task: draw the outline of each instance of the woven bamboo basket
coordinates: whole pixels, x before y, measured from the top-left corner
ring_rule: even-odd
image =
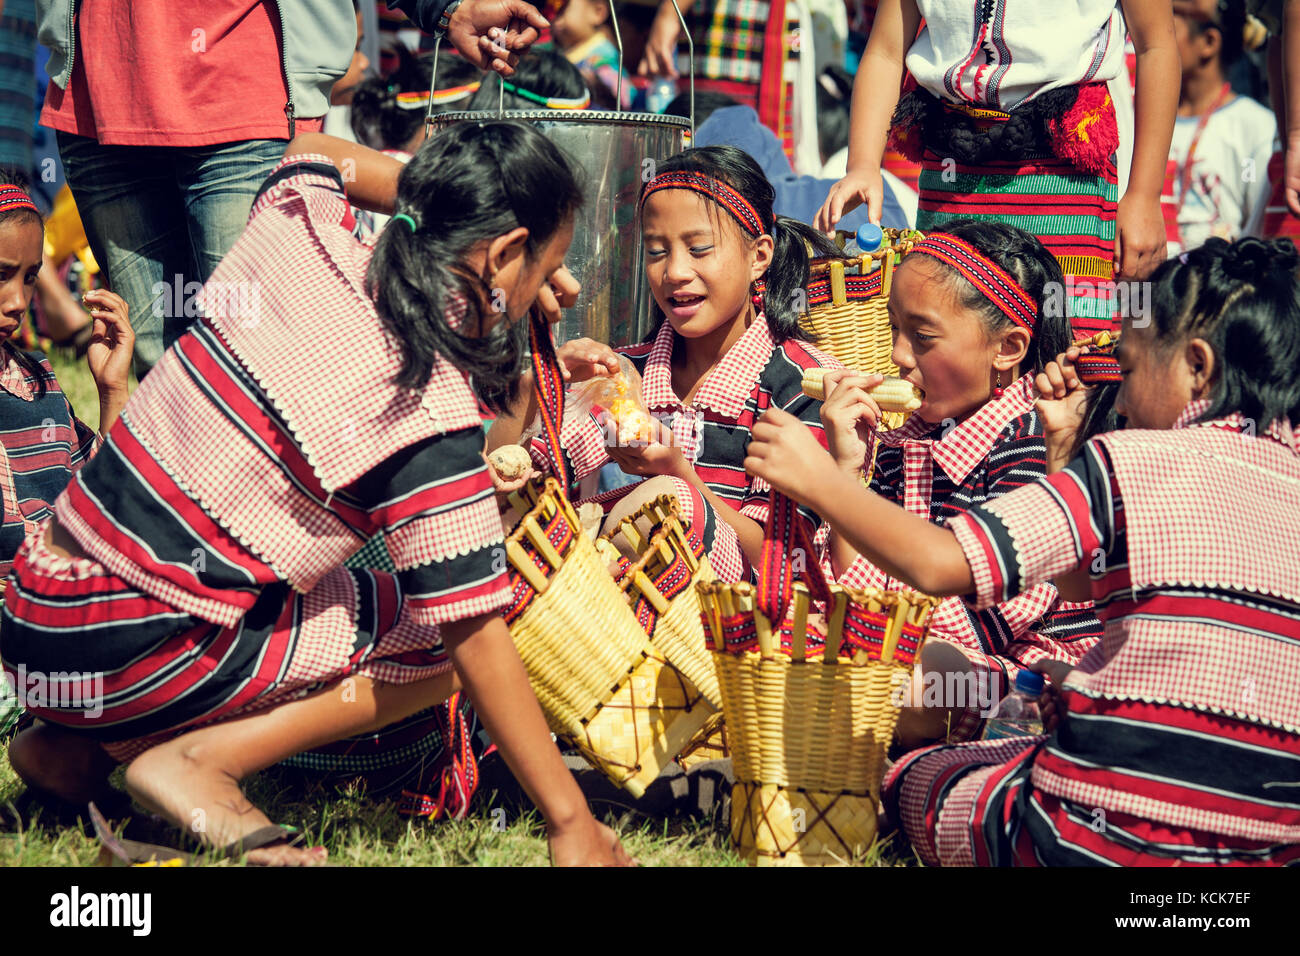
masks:
[[[515,594],[505,616],[531,684],[552,731],[574,745],[612,780],[638,798],[671,760],[700,733],[715,710],[690,680],[672,665],[648,638],[556,480],[549,478],[543,484],[532,483],[510,500],[522,517],[505,542]]]
[[[706,645],[697,584],[717,580],[702,547],[694,546],[681,520],[677,501],[670,495],[662,495],[644,505],[637,514],[626,517],[606,538],[613,544],[620,538],[640,558],[620,570],[617,580],[635,614],[651,641],[701,692],[714,709],[721,709],[721,696],[711,656]]]
[[[852,258],[815,258],[810,265],[810,280],[807,288],[809,309],[802,323],[807,330],[816,336],[818,347],[833,355],[850,368],[866,373],[897,375],[898,370],[891,360],[893,346],[887,307],[894,269],[923,235],[913,230],[886,229],[881,249]]]
[[[826,865],[849,862],[865,853],[876,837],[878,801],[886,754],[897,723],[902,689],[907,683],[937,599],[914,593],[854,590],[831,585],[826,638],[808,634],[810,591],[802,584],[794,584],[793,613],[775,629],[758,606],[752,585],[712,583],[699,586],[722,693],[735,776],[731,814],[732,843],[751,865]]]

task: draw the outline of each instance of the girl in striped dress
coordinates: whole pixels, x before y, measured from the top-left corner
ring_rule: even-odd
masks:
[[[881,0],[856,80],[848,173],[829,194],[815,224],[828,231],[845,212],[866,201],[872,221],[878,221],[882,194],[880,163],[893,122],[892,146],[922,163],[917,228],[929,232],[960,216],[998,218],[1039,237],[1061,264],[1077,338],[1112,325],[1115,302],[1113,279],[1143,279],[1164,257],[1164,230],[1160,202],[1177,98],[1179,69],[1169,5],[1131,0],[1071,0],[1067,2],[1010,4],[1004,0]],[[1132,159],[1122,197],[1117,162],[1121,128],[1129,128],[1124,53],[1125,23],[1133,37],[1139,66]],[[900,101],[897,94],[905,67],[919,86]],[[1119,116],[1112,92],[1124,96]]]
[[[695,538],[721,580],[745,581],[760,555],[769,497],[766,485],[748,478],[741,464],[750,428],[767,407],[782,407],[820,433],[819,403],[802,394],[801,383],[805,368],[843,366],[805,341],[796,309],[809,275],[805,240],[823,255],[836,251],[810,228],[772,213],[773,189],[753,159],[735,147],[717,146],[689,150],[661,164],[641,193],[642,238],[648,278],[661,318],[646,342],[616,351],[586,339],[562,345],[558,354],[576,381],[618,370],[617,354],[625,355],[640,376],[644,407],[658,422],[656,441],[623,443],[594,414],[572,418],[561,428],[565,462],[551,462],[545,441],[530,444],[536,470],[560,474],[571,487],[613,460],[627,474],[644,480],[596,498],[608,512],[606,528],[661,493],[675,494]],[[495,422],[488,443],[493,448],[516,440],[535,409],[522,407]],[[801,510],[810,536],[820,522],[813,510]]]
[[[1091,592],[1106,629],[1100,645],[1079,665],[1045,660],[1036,666],[1052,680],[1043,706],[1047,735],[920,749],[897,761],[885,780],[884,805],[929,865],[1231,865],[1300,862],[1300,704],[1294,685],[1300,666],[1300,449],[1292,424],[1300,413],[1300,299],[1295,275],[1300,259],[1289,240],[1212,240],[1155,271],[1152,321],[1126,321],[1117,358],[1122,381],[1117,402],[1129,428],[1089,440],[1080,454],[1044,478],[936,528],[843,480],[822,483],[811,497],[830,521],[883,568],[927,593],[966,595],[974,607],[988,607],[1044,580]],[[775,413],[757,426],[746,467],[796,495],[828,461],[800,424]],[[1052,462],[1071,444],[1079,423],[1079,379],[1068,362],[1040,379]]]
[[[595,821],[554,745],[499,611],[510,597],[501,527],[484,463],[480,402],[497,408],[513,400],[522,350],[518,323],[563,262],[581,192],[570,165],[540,133],[511,123],[461,125],[429,141],[409,164],[319,134],[298,137],[257,196],[245,231],[202,292],[204,318],[169,351],[132,398],[98,455],[56,500],[53,519],[27,537],[7,584],[0,654],[9,675],[79,674],[96,690],[77,702],[54,693],[35,712],[45,723],[14,738],[10,761],[28,784],[69,802],[97,798],[114,763],[124,763],[130,795],[215,848],[264,864],[311,865],[324,853],[293,846],[241,792],[238,781],[293,754],[398,722],[464,688],[501,752],[542,812],[556,863],[626,862],[615,835]],[[349,199],[396,215],[372,249],[355,240]],[[381,531],[398,572],[345,569],[346,559]]]
[[[1044,475],[1046,449],[1043,422],[1035,407],[1034,376],[1071,343],[1068,321],[1060,311],[1044,307],[1062,272],[1039,240],[1013,227],[995,222],[961,219],[917,245],[896,272],[888,301],[895,344],[892,359],[905,379],[925,392],[924,403],[901,428],[875,435],[880,409],[867,390],[883,378],[836,371],[826,376],[827,397],[820,413],[831,453],[842,472],[856,478],[874,461],[871,491],[940,526],[976,506],[998,498]],[[1066,602],[1048,581],[977,612],[953,597],[932,614],[930,632],[897,733],[905,747],[939,739],[963,740],[975,737],[1020,670],[1048,657],[1078,662],[1096,643],[1102,630],[1090,602]],[[899,582],[860,554],[843,536],[831,529],[824,554],[828,574],[842,584],[862,588],[899,588]]]
[[[0,495],[4,499],[0,529],[0,575],[7,575],[17,552],[27,534],[50,514],[50,506],[76,471],[97,452],[102,436],[77,418],[46,357],[18,349],[12,340],[27,315],[43,260],[44,226],[24,180],[10,170],[0,170],[0,299]],[[127,381],[134,339],[125,302],[109,290],[94,290],[85,297],[92,310],[91,336],[86,359],[100,395],[100,432],[108,431],[127,400]],[[20,703],[7,681],[0,677],[0,735],[6,735],[22,714]]]

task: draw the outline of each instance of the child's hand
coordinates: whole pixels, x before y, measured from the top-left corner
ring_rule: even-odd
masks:
[[[565,343],[557,348],[557,358],[566,381],[575,382],[582,382],[598,376],[611,376],[619,373],[618,355],[607,345],[588,338],[579,338]]]
[[[770,408],[752,429],[752,440],[747,447],[743,466],[750,475],[764,480],[776,490],[801,503],[810,504],[809,494],[837,468],[835,461],[821,445],[808,427],[795,416],[780,409]]]
[[[1045,732],[1049,734],[1055,731],[1064,715],[1065,710],[1061,696],[1063,685],[1075,668],[1066,662],[1045,659],[1036,662],[1029,668],[1033,672],[1043,674],[1049,681],[1039,699],[1040,711]]]
[[[506,479],[501,477],[488,454],[484,452],[482,456],[487,464],[487,469],[495,493],[502,498],[524,487],[533,476],[535,472],[531,465],[518,477],[511,479]]]
[[[1114,265],[1116,277],[1140,280],[1145,279],[1167,256],[1167,245],[1164,222],[1158,197],[1150,199],[1129,192],[1118,203],[1116,222],[1116,234],[1114,248]]]
[[[574,306],[581,289],[580,283],[565,266],[560,266],[539,289],[536,299],[536,303],[546,320],[553,325],[559,323],[562,317],[562,309]]]
[[[662,422],[651,417],[650,421],[656,431],[654,441],[607,445],[607,454],[626,474],[645,477],[665,475],[689,480],[694,471],[692,466],[682,453],[670,428]],[[606,416],[606,427],[609,434],[617,434],[617,426]]]
[[[612,866],[629,867],[639,865],[625,850],[616,834],[607,826],[590,819],[590,823],[563,831],[547,834],[551,859],[553,866]]]
[[[879,170],[859,171],[850,169],[843,178],[832,187],[828,196],[814,218],[814,227],[830,235],[842,217],[865,202],[867,206],[867,216],[870,222],[879,224],[883,206],[883,179]]]
[[[876,430],[882,411],[867,390],[883,382],[884,376],[879,374],[863,375],[852,370],[828,371],[823,378],[826,398],[821,407],[820,415],[827,437],[830,453],[839,468],[855,476],[861,473],[869,449],[868,438]]]
[[[128,386],[128,375],[133,355],[134,333],[129,320],[129,308],[123,299],[115,293],[104,289],[95,289],[86,293],[82,299],[92,318],[92,338],[87,351],[87,363],[101,397],[101,403],[107,398],[121,398],[124,404]]]
[[[1047,469],[1050,474],[1058,471],[1067,463],[1083,421],[1088,391],[1079,378],[1074,363],[1082,350],[1073,346],[1047,365],[1035,378],[1035,387],[1038,393],[1036,407],[1043,421],[1045,442],[1047,446]]]

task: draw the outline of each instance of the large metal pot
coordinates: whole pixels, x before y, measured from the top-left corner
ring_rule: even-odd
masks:
[[[583,286],[575,308],[568,310],[556,334],[557,342],[583,336],[618,346],[638,341],[649,331],[650,295],[635,217],[640,189],[657,163],[682,151],[690,128],[687,119],[650,113],[556,110],[436,113],[431,119],[437,130],[462,122],[513,121],[531,123],[563,150],[579,170],[584,184],[585,200],[576,217],[573,241],[565,263]]]

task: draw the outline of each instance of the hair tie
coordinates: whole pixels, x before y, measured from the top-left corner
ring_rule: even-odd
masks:
[[[933,233],[912,247],[912,254],[919,253],[933,257],[955,269],[993,303],[1016,325],[1033,334],[1037,323],[1037,308],[1033,300],[1009,273],[964,240],[944,233]]]
[[[0,184],[0,212],[4,212],[21,209],[26,209],[40,216],[38,209],[27,192],[12,184]]]
[[[417,225],[411,217],[404,213],[396,214],[392,217],[391,221],[395,222],[400,221],[407,224],[412,234],[416,233],[418,229]]]
[[[481,83],[477,81],[470,84],[433,91],[411,91],[399,92],[396,96],[396,105],[402,110],[414,110],[426,108],[432,98],[434,105],[443,105],[469,98],[480,88]]]
[[[653,177],[643,188],[639,205],[641,209],[652,193],[665,189],[685,189],[707,196],[733,216],[745,232],[755,239],[766,231],[756,210],[740,193],[726,183],[701,173],[689,171],[672,171]]]
[[[559,109],[578,110],[585,109],[590,105],[591,95],[589,90],[579,97],[573,98],[547,97],[501,79],[502,87],[508,92],[526,100],[537,103],[548,109]]]

